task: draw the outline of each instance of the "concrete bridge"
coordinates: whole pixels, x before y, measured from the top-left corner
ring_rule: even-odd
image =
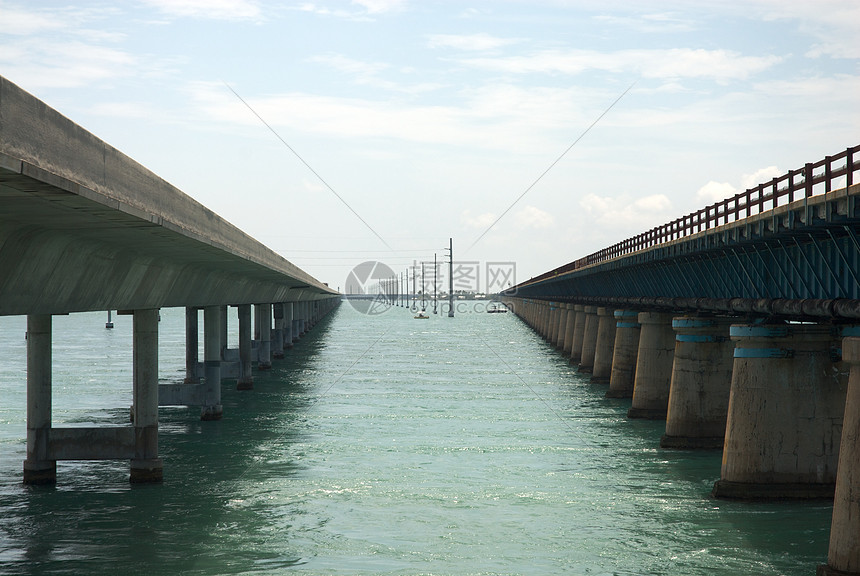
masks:
[[[165,181],[1,76],[0,81],[0,315],[27,315],[27,458],[24,464],[24,483],[55,483],[57,459],[130,459],[132,482],[160,481],[164,465],[158,454],[158,405],[200,405],[203,419],[221,419],[220,387],[222,378],[236,378],[238,389],[253,388],[252,364],[264,370],[341,300],[338,294]],[[133,425],[109,428],[55,428],[51,426],[52,315],[94,310],[114,310],[133,315]],[[187,310],[187,375],[184,383],[158,386],[158,309],[182,306]],[[239,350],[227,350],[227,306],[238,309]],[[198,315],[202,308],[204,320],[204,362],[198,360]],[[251,327],[252,305],[256,318],[254,338]]]
[[[508,290],[502,297],[511,309],[596,383],[608,384],[606,397],[632,399],[628,417],[666,420],[661,447],[677,449],[723,449],[721,472],[712,494],[718,498],[759,499],[834,498],[829,558],[818,574],[860,574],[860,232],[859,185],[860,151],[859,145],[759,185],[737,195],[541,275]]]

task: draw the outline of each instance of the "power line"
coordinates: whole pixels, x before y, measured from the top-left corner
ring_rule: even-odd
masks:
[[[322,176],[313,169],[262,117],[228,84],[224,82],[225,86],[269,129],[274,134],[319,180],[328,189],[363,223],[387,248],[391,249],[387,242],[342,198],[322,177]]]
[[[501,219],[563,158],[603,117],[632,89],[636,83],[635,81],[609,105],[576,139],[571,145],[542,172],[532,184],[528,186],[500,216],[472,243],[466,251],[471,250]]]

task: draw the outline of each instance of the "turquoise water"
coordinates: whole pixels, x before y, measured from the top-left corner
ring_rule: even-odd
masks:
[[[826,558],[831,508],[827,503],[735,503],[712,500],[707,495],[719,475],[720,453],[661,450],[658,445],[663,423],[627,420],[629,401],[604,399],[605,389],[572,372],[566,361],[511,314],[465,313],[419,321],[401,307],[376,316],[361,315],[346,303],[321,323],[267,373],[255,372],[255,390],[238,392],[233,381],[223,382],[224,420],[201,423],[198,408],[161,408],[160,446],[165,465],[163,485],[129,486],[127,462],[60,462],[56,487],[24,487],[21,482],[25,445],[25,318],[0,318],[0,574],[53,574],[540,575],[559,574],[810,575]],[[74,314],[54,319],[54,426],[127,424],[131,398],[131,317],[118,317],[114,331],[104,330],[105,314]],[[177,381],[184,376],[184,310],[162,310],[160,364],[162,381]]]

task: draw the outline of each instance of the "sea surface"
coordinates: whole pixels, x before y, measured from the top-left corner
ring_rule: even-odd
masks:
[[[0,317],[0,574],[214,575],[219,574],[360,575],[557,575],[561,574],[811,575],[826,558],[831,510],[830,503],[738,503],[713,500],[708,495],[720,471],[720,451],[671,451],[658,448],[664,423],[626,419],[629,400],[604,399],[605,388],[577,374],[560,355],[511,314],[489,314],[465,301],[455,319],[439,314],[422,321],[400,306],[376,315],[361,314],[345,302],[266,372],[255,371],[254,391],[236,391],[234,381],[223,381],[224,420],[201,423],[198,408],[160,408],[160,439],[164,484],[132,487],[128,482],[128,462],[59,462],[56,487],[28,487],[21,484],[25,454],[26,394],[25,317]],[[54,317],[53,425],[58,426],[127,425],[132,392],[131,316],[114,317],[116,328],[105,330],[105,312]],[[184,310],[161,311],[159,364],[161,381],[176,382],[184,377]],[[235,309],[231,309],[231,346],[235,346]]]

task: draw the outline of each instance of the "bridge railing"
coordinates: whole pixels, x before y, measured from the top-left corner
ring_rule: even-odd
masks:
[[[789,170],[786,174],[746,190],[726,199],[625,240],[531,279],[528,283],[546,279],[587,266],[658,245],[694,234],[767,211],[805,197],[830,192],[837,180],[844,177],[846,187],[854,184],[854,175],[860,168],[860,145],[813,163],[808,163],[801,169]]]

